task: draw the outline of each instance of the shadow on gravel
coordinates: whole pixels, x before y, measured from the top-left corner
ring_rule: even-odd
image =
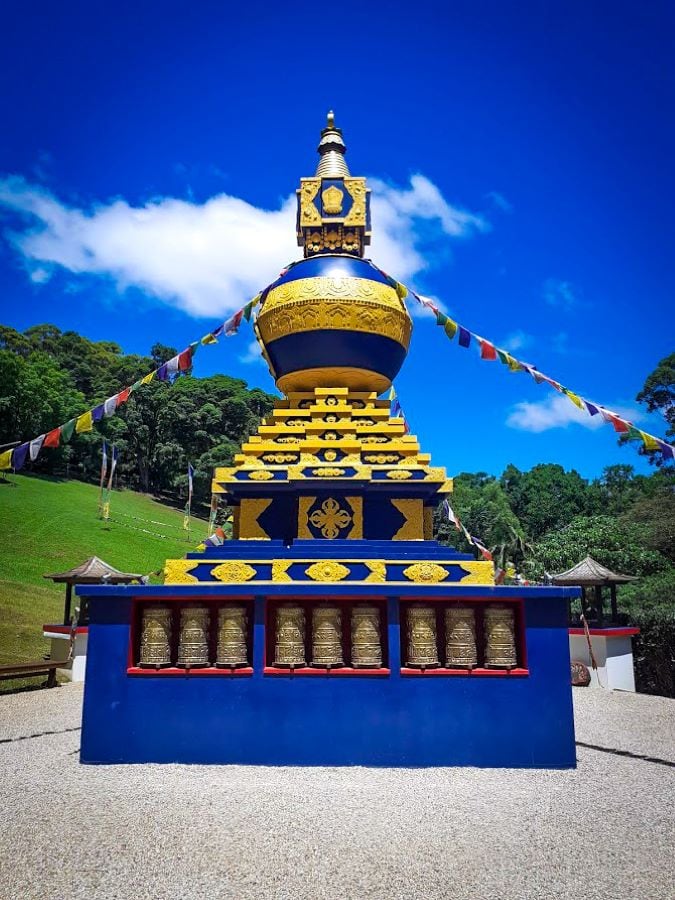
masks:
[[[576,741],[576,746],[624,757],[640,760],[669,767],[675,768],[675,762],[656,757],[634,753],[630,751],[623,750],[596,745],[579,741]]]

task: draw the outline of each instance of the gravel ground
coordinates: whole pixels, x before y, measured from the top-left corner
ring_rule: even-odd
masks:
[[[447,898],[454,900],[671,900],[675,895],[674,867],[675,767],[635,756],[657,757],[675,763],[675,700],[581,689],[575,691],[579,766],[576,771],[447,769],[344,769],[178,766],[78,766],[81,688],[70,685],[54,689],[0,697],[0,739],[23,738],[0,744],[0,899],[5,900],[203,900],[263,898],[303,900],[395,900]],[[41,731],[62,732],[27,738]]]

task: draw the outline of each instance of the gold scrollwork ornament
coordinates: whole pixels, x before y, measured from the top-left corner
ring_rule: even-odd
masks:
[[[423,562],[412,564],[403,570],[403,574],[409,580],[421,584],[435,584],[445,580],[448,576],[448,570],[442,566],[434,563]]]
[[[213,568],[211,573],[214,578],[224,583],[239,583],[246,582],[254,578],[256,574],[256,569],[249,565],[239,560],[235,560],[225,562]]]

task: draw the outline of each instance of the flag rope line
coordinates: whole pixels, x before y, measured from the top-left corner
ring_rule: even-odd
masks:
[[[546,383],[559,393],[565,395],[576,407],[592,416],[599,414],[604,422],[613,425],[615,432],[625,435],[627,440],[641,440],[646,450],[660,452],[665,459],[675,459],[675,448],[665,441],[639,429],[631,422],[599,404],[591,402],[540,371],[534,366],[518,359],[492,342],[473,332],[440,311],[433,301],[396,282],[399,295],[405,297],[408,293],[422,306],[436,316],[436,324],[443,328],[447,337],[452,341],[457,334],[460,347],[468,348],[474,340],[479,347],[481,359],[494,361],[498,359],[513,372],[525,372],[531,375],[537,384]],[[392,278],[383,273],[393,283]]]

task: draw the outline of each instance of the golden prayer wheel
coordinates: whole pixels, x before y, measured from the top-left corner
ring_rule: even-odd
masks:
[[[312,611],[312,666],[324,668],[344,666],[342,646],[342,615],[339,607],[326,604],[321,604],[314,607]]]
[[[180,629],[177,666],[187,668],[209,666],[209,611],[206,606],[188,605],[181,608],[180,615]]]
[[[508,607],[494,605],[486,607],[484,614],[485,640],[485,667],[502,668],[513,668],[517,666],[517,657],[515,639],[514,610]]]
[[[149,605],[143,607],[139,662],[139,667],[163,667],[171,665],[171,651],[172,619],[170,607],[162,605]]]
[[[247,628],[247,620],[246,607],[228,604],[220,609],[218,613],[217,640],[216,666],[235,667],[248,665]]]
[[[472,669],[477,665],[476,628],[474,610],[470,607],[454,606],[446,609],[445,614],[446,644],[446,666],[450,668],[454,667]]]
[[[278,607],[276,615],[275,666],[292,668],[306,665],[305,650],[305,615],[302,607],[291,604],[284,604]]]
[[[356,668],[381,667],[382,663],[382,654],[380,624],[380,611],[378,607],[364,604],[353,606],[351,616],[351,665]]]
[[[436,611],[434,607],[421,604],[414,604],[408,608],[407,617],[407,666],[421,668],[433,668],[439,665],[437,641]]]

